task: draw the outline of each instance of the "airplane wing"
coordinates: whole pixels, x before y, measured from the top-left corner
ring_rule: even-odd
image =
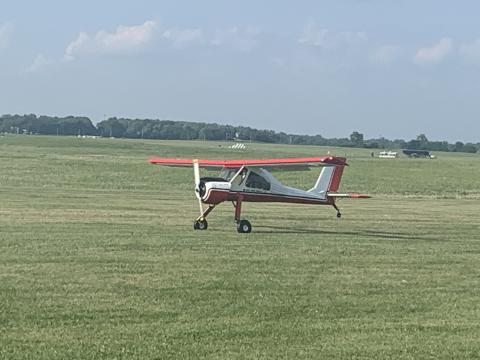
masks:
[[[347,166],[346,159],[347,158],[331,156],[325,156],[321,157],[297,158],[256,159],[238,160],[216,160],[194,159],[159,158],[152,158],[148,161],[152,164],[179,167],[191,167],[194,162],[198,162],[200,168],[214,169],[233,168],[239,168],[243,166],[267,168],[282,168],[280,169],[296,168],[301,169],[307,167],[331,165],[340,165]]]

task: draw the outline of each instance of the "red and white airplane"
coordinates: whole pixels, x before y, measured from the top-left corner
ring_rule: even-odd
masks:
[[[194,222],[194,230],[206,230],[208,226],[206,217],[217,205],[225,201],[231,201],[235,209],[235,221],[238,233],[250,233],[252,229],[250,222],[241,218],[241,210],[242,202],[278,202],[333,206],[337,212],[337,218],[341,217],[340,211],[336,204],[336,200],[340,198],[367,198],[371,196],[355,193],[337,193],[347,158],[332,156],[325,156],[321,157],[244,160],[215,160],[156,158],[149,159],[151,164],[180,167],[187,167],[194,166],[195,192],[199,201],[200,215]],[[322,166],[319,176],[314,186],[308,190],[298,189],[284,185],[266,169],[303,170],[315,166]],[[200,177],[200,168],[221,170],[218,177]],[[203,209],[203,204],[208,204],[207,208]]]

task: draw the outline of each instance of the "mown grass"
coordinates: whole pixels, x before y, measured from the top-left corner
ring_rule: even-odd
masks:
[[[252,144],[246,152],[230,150],[225,143],[9,136],[0,137],[0,356],[7,359],[186,358],[346,358],[480,358],[479,256],[480,160],[476,155],[439,154],[436,160],[374,159],[366,150]],[[322,155],[328,151],[349,157],[350,166],[345,172],[342,189],[362,191],[374,195],[373,200],[340,202],[344,218],[337,220],[333,208],[275,204],[245,204],[244,217],[251,221],[255,231],[247,236],[235,233],[231,204],[224,204],[212,213],[207,232],[194,232],[191,223],[198,210],[192,190],[192,170],[154,167],[145,162],[151,156],[234,158]],[[277,176],[291,185],[307,187],[314,182],[318,172],[276,172]]]

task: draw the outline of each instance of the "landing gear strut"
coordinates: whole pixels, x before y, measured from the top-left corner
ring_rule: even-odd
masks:
[[[238,233],[249,233],[252,231],[252,227],[249,221],[244,219],[240,219],[241,213],[241,205],[243,198],[242,196],[239,196],[236,202],[232,202],[235,208],[235,221]]]
[[[206,230],[208,227],[208,223],[206,219],[207,215],[214,209],[216,205],[209,205],[209,207],[205,210],[202,213],[194,222],[193,226],[195,230]]]
[[[243,198],[242,196],[239,196],[236,201],[232,201],[235,208],[235,222],[238,233],[250,233],[252,230],[252,226],[250,222],[245,219],[241,219],[241,206]],[[206,219],[207,215],[217,206],[215,205],[210,205],[207,209],[202,211],[201,215],[194,221],[193,226],[194,230],[206,230],[208,227],[208,223]]]
[[[342,215],[339,209],[336,205],[337,204],[332,204],[332,205],[335,209],[337,212],[336,216],[338,217],[336,218],[341,218],[342,216]]]

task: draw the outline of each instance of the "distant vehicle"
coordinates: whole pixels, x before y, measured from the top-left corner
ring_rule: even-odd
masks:
[[[195,185],[195,192],[199,201],[200,213],[193,226],[195,230],[206,230],[208,225],[206,217],[217,205],[223,202],[232,202],[235,210],[235,222],[238,233],[250,233],[252,229],[250,222],[241,218],[241,208],[242,202],[277,202],[319,205],[331,205],[337,212],[337,218],[341,217],[340,211],[336,204],[336,199],[347,198],[367,198],[371,196],[355,193],[337,193],[340,183],[344,168],[347,164],[345,157],[323,156],[324,157],[241,160],[210,160],[188,159],[156,158],[150,159],[150,163],[165,166],[188,167],[193,166]],[[318,165],[323,167],[315,184],[310,190],[304,190],[284,185],[265,169],[302,170]],[[200,177],[200,168],[214,169],[221,171],[218,177]],[[204,209],[202,204],[208,204],[208,208]]]
[[[387,151],[383,151],[381,152],[380,152],[378,157],[381,158],[396,158],[398,157],[398,153],[397,152]]]
[[[426,150],[416,150],[404,149],[403,152],[406,156],[416,158],[435,158],[435,156],[430,154],[430,152]]]

